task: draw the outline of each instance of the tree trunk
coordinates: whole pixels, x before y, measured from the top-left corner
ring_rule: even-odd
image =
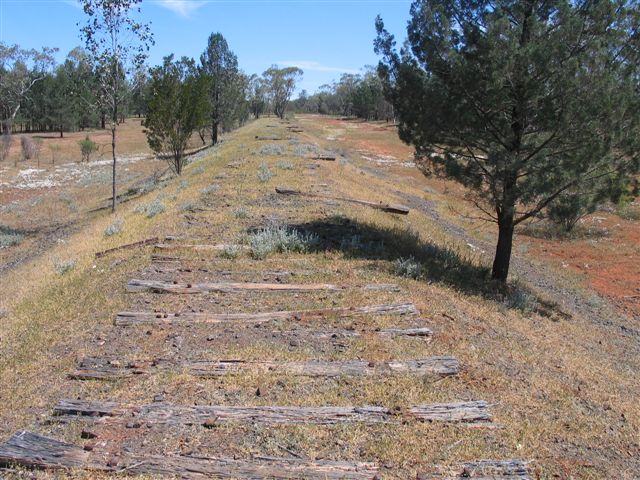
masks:
[[[216,145],[218,142],[218,122],[214,122],[216,121],[212,122],[212,131],[211,133],[212,145]]]
[[[106,127],[106,116],[107,115],[103,114],[101,116],[101,129],[105,129]]]
[[[63,135],[63,129],[64,128],[60,127],[60,132],[59,130],[60,136],[60,138],[64,138]]]
[[[504,283],[507,280],[509,269],[514,229],[514,221],[513,208],[503,210],[503,213],[499,215],[498,222],[499,232],[497,245],[492,270],[492,278],[500,281]]]

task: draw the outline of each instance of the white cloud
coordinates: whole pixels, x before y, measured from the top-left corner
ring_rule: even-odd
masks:
[[[79,1],[77,0],[63,0],[63,3],[65,3],[76,8],[81,9],[83,8]]]
[[[277,64],[285,66],[297,67],[305,71],[329,72],[338,73],[346,73],[355,74],[359,73],[359,70],[324,65],[318,62],[314,61],[308,61],[303,60],[299,61],[281,61],[277,62]]]
[[[165,8],[170,10],[179,15],[186,18],[190,17],[190,15],[208,2],[207,1],[185,0],[159,0],[159,5]]]

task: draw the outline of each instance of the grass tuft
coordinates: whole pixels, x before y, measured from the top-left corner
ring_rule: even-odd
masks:
[[[260,260],[267,258],[270,254],[277,253],[303,253],[308,251],[309,249],[317,240],[314,235],[306,234],[302,234],[296,230],[290,229],[285,226],[277,226],[273,227],[268,227],[250,235],[249,240],[250,250],[252,258]]]
[[[104,236],[109,237],[121,233],[123,229],[125,223],[123,219],[116,219],[105,229],[104,234]]]

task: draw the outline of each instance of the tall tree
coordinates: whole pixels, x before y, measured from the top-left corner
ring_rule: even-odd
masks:
[[[303,75],[303,71],[296,67],[288,67],[280,69],[276,66],[272,66],[262,74],[268,87],[269,94],[274,112],[279,118],[284,119],[288,104],[295,89],[296,83]]]
[[[266,88],[262,79],[253,73],[249,79],[248,92],[248,96],[251,112],[257,120],[267,108]]]
[[[615,183],[639,169],[640,114],[639,109],[639,19],[637,2],[622,0],[476,0],[419,0],[411,5],[407,47],[397,52],[394,39],[386,30],[378,17],[375,51],[384,57],[378,68],[387,94],[400,120],[400,138],[416,147],[418,165],[425,171],[434,170],[458,181],[475,192],[475,203],[498,228],[498,239],[491,277],[507,281],[515,225],[544,213],[546,208],[568,191],[589,188],[597,178],[606,178]]]
[[[115,212],[116,202],[116,155],[117,129],[119,118],[119,109],[125,102],[128,92],[127,78],[139,69],[144,62],[153,39],[149,26],[135,21],[134,12],[141,12],[138,6],[142,0],[81,0],[84,12],[89,17],[86,24],[81,30],[87,51],[95,64],[100,90],[100,102],[109,114],[112,143],[112,212]]]
[[[216,144],[218,140],[218,132],[221,125],[226,122],[232,115],[234,107],[232,94],[239,74],[237,57],[229,48],[227,41],[219,32],[210,35],[206,49],[201,56],[201,69],[208,78],[209,86],[208,90],[209,94],[212,144]]]
[[[0,42],[0,112],[3,130],[10,133],[14,121],[23,103],[34,86],[46,77],[54,65],[53,54],[58,50],[45,47],[41,51],[23,49],[16,45],[10,45]]]
[[[184,161],[184,155],[193,134],[206,119],[206,85],[203,78],[199,73],[193,60],[185,57],[178,61],[173,61],[173,55],[164,58],[164,64],[150,70],[149,95],[145,125],[147,138],[150,146],[156,153],[166,155],[172,170],[179,176],[182,172]]]

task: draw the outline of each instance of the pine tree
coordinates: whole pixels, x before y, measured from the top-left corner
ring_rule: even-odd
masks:
[[[637,2],[621,0],[588,1],[544,0],[422,0],[412,3],[407,46],[398,52],[394,40],[378,17],[375,50],[384,57],[378,69],[385,86],[385,93],[400,120],[399,131],[402,140],[415,146],[417,163],[426,171],[441,173],[462,183],[475,193],[475,203],[488,219],[498,224],[498,239],[491,277],[503,281],[507,280],[515,225],[542,214],[567,193],[598,186],[600,178],[618,185],[639,169],[640,112],[639,107],[639,18]]]

